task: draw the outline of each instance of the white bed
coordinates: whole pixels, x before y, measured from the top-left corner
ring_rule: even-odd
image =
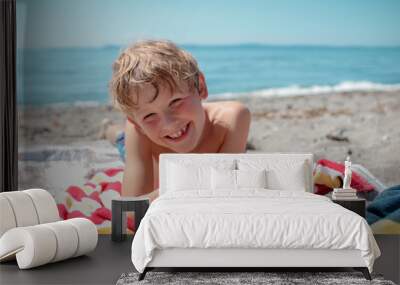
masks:
[[[368,280],[372,271],[374,260],[381,254],[366,220],[354,213],[332,202],[326,197],[313,194],[312,171],[313,158],[311,154],[288,154],[274,153],[272,154],[161,154],[160,159],[160,197],[151,204],[136,233],[132,245],[132,261],[136,269],[142,273],[139,279],[143,279],[147,271],[157,267],[253,267],[353,267],[362,271]]]

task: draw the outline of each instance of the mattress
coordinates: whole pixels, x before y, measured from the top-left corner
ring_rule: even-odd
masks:
[[[255,189],[243,190],[219,195],[200,195],[196,190],[180,192],[168,192],[162,195],[152,203],[138,229],[132,243],[132,261],[136,269],[140,272],[152,261],[157,250],[171,249],[295,249],[358,250],[365,265],[372,272],[374,260],[381,254],[367,222],[362,217],[332,202],[329,198],[306,192],[283,190]]]

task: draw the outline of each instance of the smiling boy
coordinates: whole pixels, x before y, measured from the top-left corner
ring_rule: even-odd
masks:
[[[202,102],[209,97],[205,78],[192,55],[168,41],[160,41],[148,40],[138,42],[124,50],[113,64],[113,73],[110,85],[110,91],[114,103],[127,117],[125,128],[125,166],[122,185],[122,196],[137,196],[146,195],[153,201],[158,195],[159,179],[158,175],[159,155],[163,153],[238,153],[245,152],[251,117],[248,108],[239,102],[232,101],[210,102]]]

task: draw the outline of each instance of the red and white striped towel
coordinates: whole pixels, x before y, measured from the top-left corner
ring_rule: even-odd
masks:
[[[93,174],[83,186],[79,185],[72,185],[67,188],[61,200],[57,204],[60,216],[63,219],[67,219],[79,217],[84,217],[89,219],[96,224],[99,234],[111,234],[111,202],[113,198],[120,197],[122,185],[123,167],[115,167],[99,171]],[[129,218],[127,219],[128,231],[135,231],[133,219]]]

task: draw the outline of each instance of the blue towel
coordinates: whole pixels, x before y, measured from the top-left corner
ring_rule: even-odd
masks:
[[[400,184],[386,189],[379,194],[375,199],[375,200],[371,202],[367,208],[367,220],[369,224],[372,224],[383,218],[389,219],[395,222],[400,223]]]

